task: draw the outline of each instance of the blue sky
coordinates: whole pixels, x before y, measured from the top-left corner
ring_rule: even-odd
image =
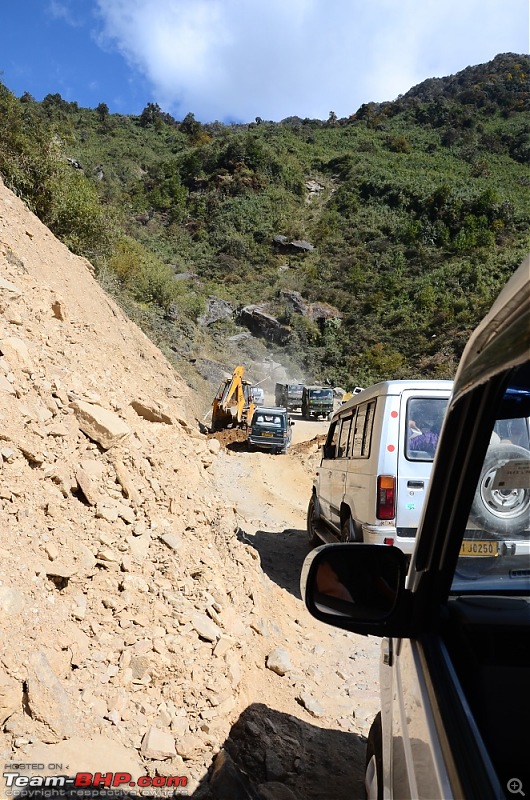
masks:
[[[326,119],[332,110],[341,118],[355,112],[363,102],[392,100],[426,78],[450,75],[470,65],[483,63],[504,52],[530,53],[530,0],[19,0],[0,4],[0,28],[3,34],[0,52],[0,80],[19,97],[26,90],[38,101],[51,92],[91,109],[104,101],[112,113],[139,114],[148,102],[156,102],[178,120],[191,111],[200,121],[253,121],[257,116],[276,121],[292,115]]]

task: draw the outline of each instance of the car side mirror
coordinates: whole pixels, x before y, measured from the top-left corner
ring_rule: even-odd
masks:
[[[408,613],[410,594],[404,589],[408,563],[407,558],[399,548],[391,546],[350,543],[341,543],[318,547],[307,556],[302,567],[301,582],[301,592],[310,613],[316,618],[331,625],[360,633],[384,636],[410,636],[411,623]]]

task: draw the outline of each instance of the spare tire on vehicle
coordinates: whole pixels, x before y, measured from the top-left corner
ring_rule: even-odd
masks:
[[[519,534],[526,530],[530,527],[530,487],[526,486],[503,488],[495,485],[495,479],[499,469],[511,461],[528,461],[530,457],[529,450],[509,443],[490,447],[486,455],[481,476],[477,488],[471,510],[470,515],[474,522],[484,530],[492,533],[511,536]]]

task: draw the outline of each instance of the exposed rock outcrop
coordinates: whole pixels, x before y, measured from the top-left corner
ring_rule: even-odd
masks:
[[[246,326],[254,335],[262,337],[272,342],[279,344],[286,344],[289,340],[291,336],[291,329],[287,326],[281,323],[261,306],[255,305],[250,305],[245,307],[240,311],[238,320],[241,324]]]
[[[273,239],[273,246],[282,252],[290,252],[295,253],[306,252],[310,252],[314,250],[314,246],[306,240],[289,240],[285,235],[276,235]]]
[[[234,309],[231,304],[221,298],[210,296],[207,302],[207,309],[205,313],[198,318],[198,323],[203,326],[208,326],[223,319],[232,318],[234,314]]]
[[[338,309],[329,304],[321,302],[309,303],[305,301],[300,293],[294,290],[282,290],[280,295],[291,307],[294,311],[314,321],[325,319],[340,318],[342,315]]]

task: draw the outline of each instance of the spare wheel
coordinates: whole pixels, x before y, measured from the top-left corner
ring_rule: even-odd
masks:
[[[507,481],[506,487],[496,482],[497,472],[510,461],[528,461],[530,457],[529,451],[521,447],[508,443],[489,447],[471,509],[470,516],[477,525],[486,531],[507,536],[518,535],[530,527],[530,487],[524,485],[524,474],[520,487],[516,486],[517,481]]]

